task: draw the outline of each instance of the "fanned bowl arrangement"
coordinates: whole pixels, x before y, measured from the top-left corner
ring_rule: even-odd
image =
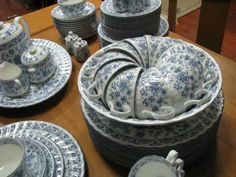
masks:
[[[156,37],[147,35],[142,37],[126,39],[108,46],[98,51],[87,60],[81,69],[78,79],[78,85],[80,93],[82,97],[82,108],[91,133],[91,136],[98,148],[106,157],[121,165],[128,167],[142,156],[154,153],[166,155],[170,148],[178,150],[185,161],[189,163],[198,157],[201,153],[196,153],[196,144],[202,144],[202,152],[206,150],[216,133],[223,107],[223,97],[221,92],[222,80],[221,72],[218,65],[210,55],[201,49],[191,44],[180,40],[165,37]],[[201,124],[210,118],[208,123],[204,126]],[[118,154],[115,159],[111,153]]]

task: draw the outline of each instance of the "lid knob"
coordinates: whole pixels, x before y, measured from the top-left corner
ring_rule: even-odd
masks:
[[[29,49],[29,53],[32,55],[34,55],[37,51],[37,50],[36,46],[31,46]]]

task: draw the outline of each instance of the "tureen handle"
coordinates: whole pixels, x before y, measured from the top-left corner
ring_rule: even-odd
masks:
[[[25,19],[24,17],[20,16],[16,17],[15,16],[14,23],[19,24],[20,19],[21,20],[23,25],[23,27],[26,33],[28,39],[30,39],[30,30],[28,24]]]
[[[126,118],[130,116],[132,112],[130,105],[127,103],[122,106],[127,110],[123,112],[115,110],[113,103],[110,101],[109,100],[108,105],[112,114],[119,117]]]
[[[162,107],[160,112],[155,112],[147,110],[143,110],[142,113],[144,115],[148,117],[151,117],[157,120],[168,120],[174,118],[175,114],[175,109],[173,107],[169,106],[164,106]]]

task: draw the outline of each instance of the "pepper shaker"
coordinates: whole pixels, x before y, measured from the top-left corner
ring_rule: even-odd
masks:
[[[67,36],[65,37],[65,41],[66,45],[65,43],[66,50],[67,50],[69,54],[73,55],[73,44],[76,42],[74,41],[81,40],[83,39],[79,38],[79,36],[71,31],[69,31]]]
[[[88,46],[87,41],[83,40],[77,40],[73,45],[73,50],[75,58],[76,56],[77,61],[82,62],[86,61],[87,59],[90,55],[90,51]]]

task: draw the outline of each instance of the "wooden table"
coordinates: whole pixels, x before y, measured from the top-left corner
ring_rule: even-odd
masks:
[[[77,86],[77,76],[82,64],[76,61],[75,58],[71,57],[73,64],[73,71],[70,79],[65,88],[52,98],[40,104],[30,107],[22,109],[0,109],[0,124],[7,124],[24,120],[39,120],[51,122],[59,125],[66,129],[77,139],[83,150],[88,167],[88,176],[93,177],[114,177],[127,176],[127,171],[114,166],[108,163],[96,150],[89,136],[88,130],[83,117],[80,106],[80,97]],[[223,87],[225,99],[225,106],[223,115],[218,134],[216,146],[211,147],[210,151],[195,163],[190,166],[185,168],[186,173],[186,177],[236,177],[236,111],[236,63],[222,56],[204,48],[208,52],[214,57],[219,64],[223,74]],[[53,27],[50,14],[51,10],[54,6],[50,6],[50,7],[25,15],[25,17],[28,21],[31,29],[32,38],[39,38],[51,40],[63,46],[65,45],[57,30]],[[93,53],[99,49],[98,40],[96,36],[88,40],[91,52]],[[174,33],[170,33],[170,36],[176,38],[187,40],[182,37]],[[97,8],[99,8],[99,2],[96,1]]]

